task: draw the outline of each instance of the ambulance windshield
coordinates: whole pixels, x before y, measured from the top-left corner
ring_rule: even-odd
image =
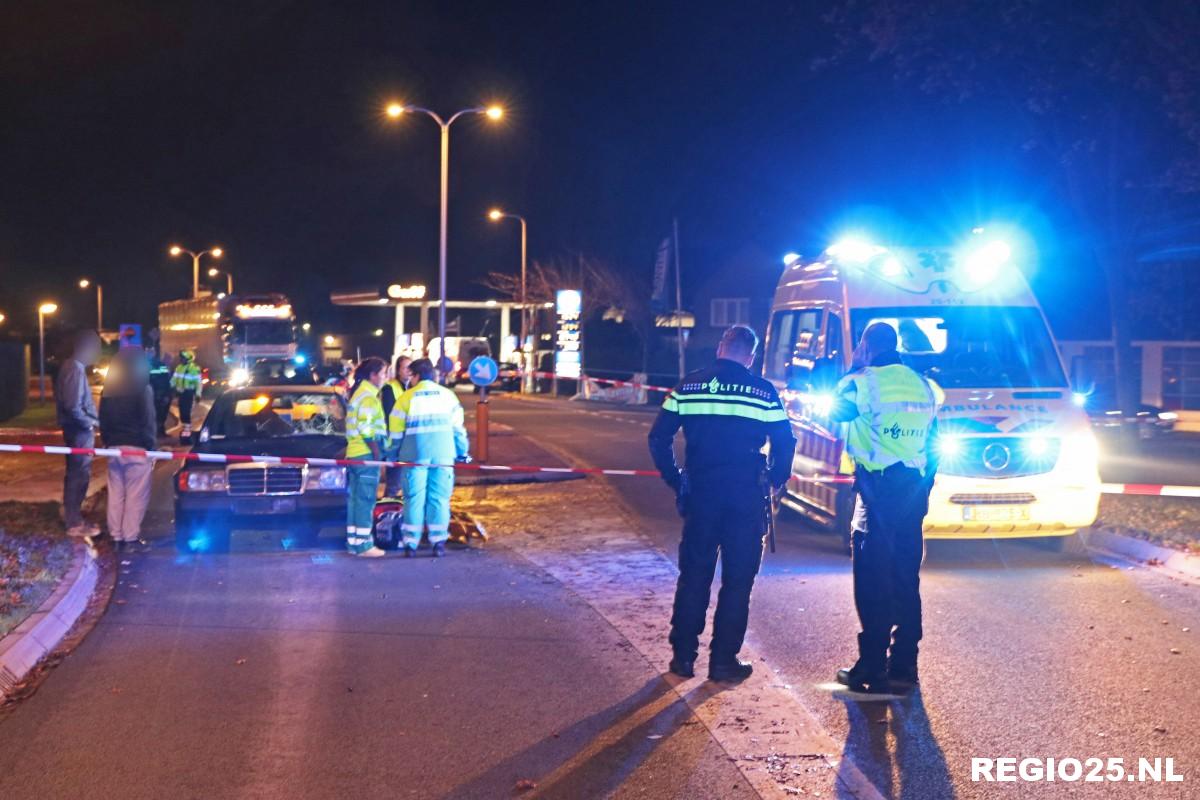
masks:
[[[935,380],[942,388],[1065,388],[1067,383],[1050,334],[1039,311],[1031,307],[999,307],[993,306],[951,307],[936,306],[860,309],[851,314],[855,342],[869,324],[879,321],[888,323],[897,330],[900,342],[899,350],[904,363]]]

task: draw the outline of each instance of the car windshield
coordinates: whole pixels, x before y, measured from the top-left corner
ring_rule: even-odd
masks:
[[[292,323],[288,320],[254,319],[256,320],[233,320],[230,336],[231,343],[248,345],[265,344],[291,344],[295,339],[295,333]]]
[[[862,308],[853,312],[854,340],[858,341],[866,327],[877,321],[889,323],[899,334],[901,359],[905,364],[933,379],[944,388],[1065,388],[1067,383],[1050,334],[1039,311],[1030,307],[1000,307],[996,306],[946,307]]]
[[[223,394],[214,404],[205,422],[210,439],[267,438],[320,435],[325,436],[345,436],[345,411],[341,398],[335,393],[276,392],[262,393],[237,391]]]

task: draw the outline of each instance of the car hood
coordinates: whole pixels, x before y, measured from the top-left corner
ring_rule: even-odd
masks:
[[[341,458],[345,451],[345,439],[339,436],[302,436],[298,437],[217,439],[195,445],[191,452],[197,453],[239,455],[263,455],[285,457]]]

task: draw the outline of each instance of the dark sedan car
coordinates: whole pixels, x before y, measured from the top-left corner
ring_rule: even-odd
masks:
[[[346,507],[345,467],[272,463],[264,459],[224,464],[189,460],[175,476],[176,541],[182,551],[224,550],[228,547],[231,529],[285,527],[291,532],[290,539],[311,544],[324,525],[344,526]],[[330,386],[269,386],[230,390],[215,400],[191,451],[196,454],[328,458],[342,458],[345,447],[345,405],[340,395]]]
[[[1142,439],[1153,439],[1170,434],[1174,431],[1178,416],[1175,412],[1169,411],[1147,404],[1139,404],[1134,417],[1126,420],[1119,409],[1118,405],[1110,396],[1097,394],[1083,398],[1083,406],[1094,428],[1101,433],[1117,432],[1126,423],[1134,424],[1138,437]]]

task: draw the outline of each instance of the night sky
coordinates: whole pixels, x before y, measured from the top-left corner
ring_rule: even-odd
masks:
[[[1041,167],[1021,155],[1019,126],[982,102],[965,111],[895,83],[885,69],[863,58],[820,70],[811,64],[830,44],[818,3],[563,4],[517,3],[81,2],[10,3],[0,15],[0,304],[16,327],[28,327],[36,302],[52,298],[64,305],[63,318],[91,322],[94,301],[74,286],[85,275],[105,284],[107,321],[153,322],[155,302],[187,294],[191,262],[166,257],[167,245],[223,246],[240,290],[282,290],[296,298],[303,317],[339,325],[327,303],[329,290],[399,281],[435,283],[437,256],[437,128],[424,116],[389,122],[380,111],[394,98],[446,112],[494,100],[509,111],[501,124],[475,118],[456,124],[452,138],[450,248],[451,296],[481,295],[484,273],[517,268],[517,226],[489,224],[484,211],[495,203],[528,216],[532,259],[588,253],[630,270],[650,271],[656,244],[679,217],[685,277],[701,277],[747,246],[776,257],[789,250],[815,253],[852,220],[875,214],[922,218],[952,234],[1004,214],[1046,237],[1044,256],[1069,237],[1070,221]],[[1064,257],[1041,265],[1037,279],[1044,301],[1089,289],[1088,264]],[[375,327],[360,311],[355,324]]]

